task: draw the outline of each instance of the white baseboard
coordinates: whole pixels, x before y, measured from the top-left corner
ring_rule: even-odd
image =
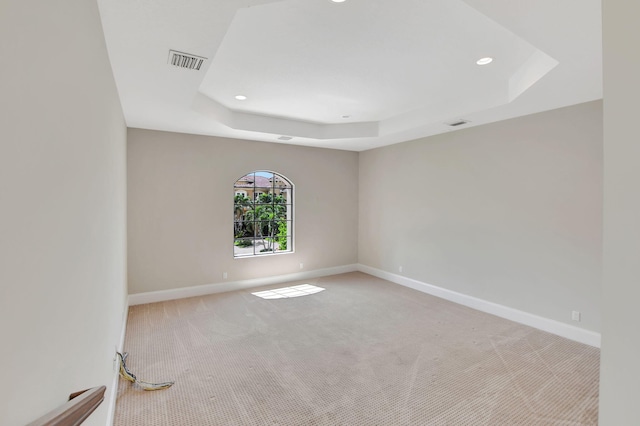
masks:
[[[367,274],[447,300],[484,312],[545,331],[582,343],[599,348],[601,343],[601,337],[600,333],[580,328],[575,326],[539,316],[512,308],[467,295],[436,286],[361,264],[357,264],[358,270]]]
[[[129,306],[186,298],[269,285],[358,271],[447,300],[484,312],[548,332],[595,347],[600,347],[601,341],[601,334],[558,321],[542,317],[523,311],[460,293],[365,265],[361,264],[350,264],[341,266],[302,272],[255,279],[219,283],[152,292],[132,294],[128,297]]]
[[[108,389],[109,394],[107,418],[106,425],[109,426],[113,426],[115,418],[115,411],[117,392],[119,381],[119,363],[114,352],[114,375],[110,389]],[[126,329],[129,307],[127,302],[124,310],[119,341],[117,345],[116,350],[121,353],[123,352],[125,335],[126,335]]]
[[[142,293],[130,294],[128,300],[130,306],[186,298],[231,291],[250,288],[267,285],[277,284],[300,280],[309,279],[338,274],[357,271],[359,265],[353,264],[340,266],[275,276],[254,279],[226,282],[158,291]]]

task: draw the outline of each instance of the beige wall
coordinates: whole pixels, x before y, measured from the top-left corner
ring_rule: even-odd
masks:
[[[111,385],[115,375],[113,368],[114,348],[120,338],[126,294],[125,211],[125,153],[126,129],[107,54],[96,2],[81,0],[8,0],[0,6],[0,111],[0,284],[0,361],[3,384],[0,388],[0,425],[23,425],[66,402],[70,393],[98,385],[108,385],[107,398],[85,424],[104,425],[107,418]]]
[[[620,0],[605,0],[603,13],[604,19],[604,177],[604,269],[603,292],[603,324],[600,401],[600,426],[640,426],[640,338],[638,315],[638,302],[640,298],[640,146],[637,127],[638,117],[638,100],[640,96],[640,51],[637,44],[640,39],[640,27],[637,22],[640,11],[639,3]]]
[[[351,264],[357,262],[357,244],[358,154],[354,152],[312,148],[135,129],[128,129],[128,202],[129,284],[131,294],[301,272],[298,264],[303,263],[305,271]],[[233,259],[233,186],[237,179],[254,170],[272,170],[290,179],[295,186],[294,202],[295,228],[295,253],[239,259]],[[223,280],[223,272],[228,272],[228,278]]]
[[[372,150],[360,153],[359,242],[359,263],[399,275],[399,267],[403,266],[403,275],[423,282],[594,331],[600,331],[600,319],[602,164],[602,103],[598,101]],[[571,322],[571,310],[582,311],[582,323]]]

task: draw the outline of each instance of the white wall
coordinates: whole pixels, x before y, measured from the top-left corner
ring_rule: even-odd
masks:
[[[300,272],[299,263],[307,271],[353,264],[357,261],[357,244],[358,154],[354,152],[274,144],[136,129],[128,129],[128,208],[129,284],[131,294],[273,276]],[[237,179],[254,170],[271,170],[282,174],[294,182],[295,253],[237,259],[233,258],[233,186]],[[223,271],[228,273],[227,281],[223,279]]]
[[[403,275],[422,282],[593,331],[600,332],[600,318],[602,166],[602,103],[598,101],[367,151],[360,154],[359,245],[359,263],[385,271]],[[571,310],[582,312],[582,323],[571,322]]]
[[[126,295],[125,254],[125,157],[126,129],[108,59],[96,2],[83,0],[3,0],[0,9],[0,130],[0,273],[0,361],[3,384],[0,388],[0,424],[13,426],[27,423],[66,402],[70,393],[98,385],[111,385],[114,375],[113,366],[114,347],[119,341]],[[105,425],[108,413],[108,396],[85,425]]]
[[[640,14],[640,4],[623,0],[604,0],[603,4],[604,56],[604,263],[603,298],[603,319],[600,403],[600,425],[605,426],[634,426],[640,424],[640,339],[638,315],[638,302],[640,298],[640,145],[638,135],[638,100],[640,96],[640,51],[638,47],[640,40],[640,28],[637,21]]]

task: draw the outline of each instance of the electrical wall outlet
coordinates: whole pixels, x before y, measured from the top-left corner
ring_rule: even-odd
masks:
[[[299,266],[300,269],[303,269],[304,265],[303,263],[300,263]]]
[[[572,311],[572,320],[575,321],[581,321],[581,313],[578,311]]]
[[[402,273],[403,271],[403,266],[399,266],[399,273]]]
[[[228,278],[228,274],[227,272],[223,272],[223,279],[227,279]]]

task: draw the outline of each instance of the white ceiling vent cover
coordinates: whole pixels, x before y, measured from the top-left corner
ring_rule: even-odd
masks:
[[[181,68],[196,70],[200,70],[203,63],[207,58],[183,52],[173,50],[169,50],[169,55],[168,64]]]

